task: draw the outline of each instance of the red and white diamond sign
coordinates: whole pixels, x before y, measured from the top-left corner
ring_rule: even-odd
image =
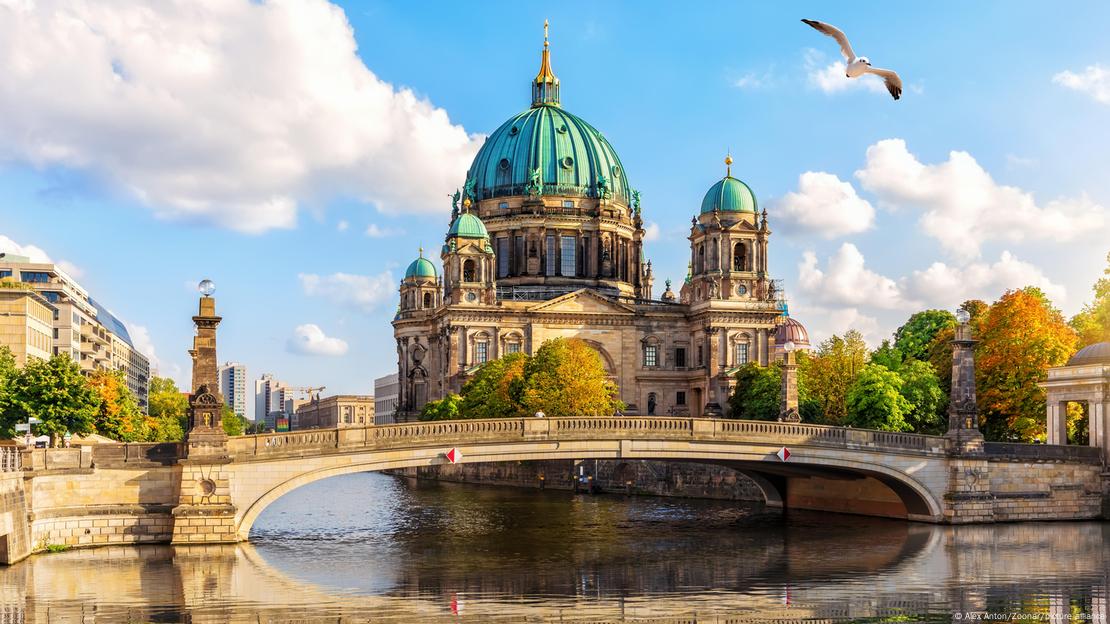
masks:
[[[452,464],[457,463],[462,460],[462,453],[456,448],[452,448],[444,454],[447,460]]]
[[[791,455],[791,453],[788,448],[782,447],[775,455],[782,461],[787,461]]]

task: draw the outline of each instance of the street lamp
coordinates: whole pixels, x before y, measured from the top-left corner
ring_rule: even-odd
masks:
[[[792,352],[796,350],[796,344],[792,341],[787,341],[784,345],[784,350],[788,353]]]
[[[213,294],[215,290],[215,286],[214,282],[208,279],[203,279],[197,286],[197,290],[205,297],[209,297]]]
[[[967,324],[970,320],[970,313],[965,309],[961,308],[956,311],[955,317],[958,323],[963,324]]]

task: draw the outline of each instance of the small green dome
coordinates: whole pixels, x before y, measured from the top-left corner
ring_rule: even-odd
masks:
[[[712,186],[706,194],[702,202],[701,209],[701,214],[712,213],[715,209],[723,212],[740,212],[757,213],[757,203],[753,192],[745,183],[729,175]]]
[[[436,268],[430,260],[421,256],[412,262],[408,267],[405,273],[405,278],[419,278],[423,277],[430,278],[437,278],[437,273]]]
[[[488,238],[488,232],[483,222],[476,215],[466,212],[459,215],[452,224],[447,235],[449,238],[455,236],[463,238],[480,239]]]

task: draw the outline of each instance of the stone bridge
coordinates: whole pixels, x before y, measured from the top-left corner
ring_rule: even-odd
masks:
[[[1098,518],[1104,511],[1105,474],[1100,450],[1092,447],[989,444],[970,450],[945,437],[777,422],[655,417],[582,417],[451,421],[319,430],[228,438],[221,453],[188,456],[185,444],[110,444],[71,449],[0,450],[0,539],[0,561],[11,562],[53,544],[84,545],[155,542],[212,543],[247,540],[254,521],[274,500],[307,483],[346,473],[445,464],[447,450],[456,449],[464,463],[580,459],[641,459],[712,463],[730,467],[750,477],[761,489],[769,507],[808,509],[903,518],[914,521],[955,524],[1000,521]],[[787,460],[778,455],[783,447],[790,451]]]

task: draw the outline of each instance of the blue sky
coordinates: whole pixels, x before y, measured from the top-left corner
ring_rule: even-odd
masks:
[[[0,250],[34,250],[73,267],[83,284],[128,324],[163,373],[185,379],[195,296],[190,286],[204,276],[217,281],[221,325],[220,358],[246,363],[251,379],[266,371],[298,385],[327,385],[330,391],[363,393],[395,364],[391,328],[398,279],[420,244],[434,249],[446,230],[449,202],[483,136],[528,104],[528,81],[537,70],[544,18],[550,20],[554,70],[562,81],[563,106],[598,127],[617,149],[633,187],[640,189],[652,239],[646,247],[659,279],[682,279],[688,253],[684,232],[706,189],[724,174],[723,157],[731,149],[734,174],[752,185],[774,228],[771,267],[786,288],[793,312],[818,339],[853,326],[877,343],[916,309],[954,306],[969,296],[994,300],[1007,288],[1040,284],[1069,316],[1085,302],[1109,252],[1110,42],[1101,31],[1110,14],[1105,3],[1075,3],[1066,12],[1042,2],[892,4],[583,3],[327,3],[317,0],[281,2],[166,3],[147,8],[43,3],[0,12]],[[799,22],[804,16],[837,24],[875,65],[900,71],[907,91],[897,103],[872,82],[839,80],[836,43]]]

